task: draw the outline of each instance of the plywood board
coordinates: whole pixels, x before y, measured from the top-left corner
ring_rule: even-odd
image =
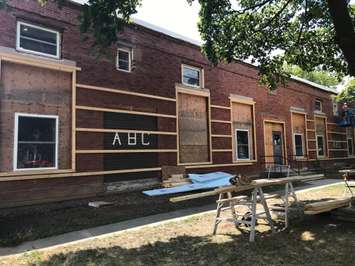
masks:
[[[208,112],[208,103],[207,98],[203,96],[179,93],[178,96],[178,114],[179,136],[179,154],[181,163],[209,162],[209,128],[208,123],[209,117]]]

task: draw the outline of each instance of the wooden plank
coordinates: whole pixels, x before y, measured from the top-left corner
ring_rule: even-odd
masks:
[[[160,96],[148,94],[140,93],[127,90],[117,89],[108,88],[95,86],[81,84],[77,84],[77,87],[92,90],[101,91],[113,93],[123,94],[141,97],[153,99],[160,100],[175,102],[176,100],[177,99]]]
[[[176,132],[162,131],[156,131],[142,130],[138,130],[120,129],[113,129],[95,128],[76,128],[76,131],[79,132],[84,132],[103,133],[137,133],[142,134],[161,135],[177,135],[177,133]]]
[[[130,150],[128,149],[126,150],[77,150],[76,153],[79,154],[105,154],[124,153],[174,153],[178,151],[175,149],[134,149]]]
[[[324,178],[324,174],[318,174],[320,175],[300,176],[291,177],[276,179],[261,179],[255,180],[249,185],[239,186],[235,186],[231,185],[215,189],[211,191],[204,192],[170,198],[170,202],[177,202],[204,197],[217,195],[221,193],[236,192],[240,192],[249,190],[258,187],[262,187],[269,186],[286,184],[290,182],[299,182],[315,180],[319,179]]]
[[[147,112],[135,111],[121,109],[103,108],[94,107],[86,106],[78,106],[77,104],[76,109],[79,110],[94,111],[103,112],[122,113],[126,114],[130,114],[143,115],[157,117],[173,118],[176,119],[176,115],[172,115],[156,113]]]
[[[231,107],[229,106],[225,106],[215,105],[211,105],[212,108],[221,109],[227,110],[231,110]]]

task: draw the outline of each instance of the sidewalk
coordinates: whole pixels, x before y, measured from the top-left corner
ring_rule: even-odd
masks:
[[[145,226],[155,226],[173,221],[177,221],[189,218],[190,216],[202,215],[206,213],[215,211],[215,203],[210,205],[186,209],[144,217],[117,223],[97,227],[63,234],[61,235],[40,239],[33,241],[25,242],[15,247],[5,248],[0,248],[0,256],[13,255],[33,250],[51,248],[72,243],[88,240],[88,239],[105,237],[109,234],[119,233],[123,231],[132,230],[137,230]],[[323,186],[334,185],[332,184],[343,182],[338,179],[321,179],[323,180],[310,181],[301,186],[295,188],[296,191],[311,190]]]

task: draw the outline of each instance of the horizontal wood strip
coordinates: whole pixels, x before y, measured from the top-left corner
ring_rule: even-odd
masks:
[[[160,171],[162,167],[158,167],[154,168],[150,168],[130,169],[115,170],[105,171],[81,172],[64,174],[38,175],[40,176],[30,176],[12,177],[0,178],[0,182],[16,181],[20,181],[38,179],[49,179],[56,178],[77,177],[82,177],[99,176],[104,175],[119,174],[132,173],[147,172],[151,172]]]
[[[212,133],[211,137],[216,138],[230,138],[233,136],[229,135],[219,135],[217,134],[213,135]]]
[[[315,139],[308,139],[309,142],[315,142],[317,140]]]
[[[30,169],[32,170],[24,170],[13,172],[6,172],[0,173],[0,179],[1,177],[16,176],[22,176],[39,175],[58,174],[65,173],[72,173],[75,171],[71,169],[47,170],[36,170]]]
[[[333,143],[338,142],[343,143],[347,143],[347,141],[335,140],[328,140],[328,142],[332,142]]]
[[[346,132],[340,132],[332,131],[328,131],[328,134],[333,134],[342,135],[346,135]]]
[[[211,120],[212,123],[222,123],[231,124],[232,122],[231,121],[219,120]]]
[[[135,96],[148,98],[153,99],[168,101],[176,102],[176,100],[175,98],[171,98],[160,96],[142,93],[134,92],[126,90],[116,89],[101,87],[89,85],[79,84],[77,84],[78,89],[79,88],[83,88],[91,90],[102,91],[106,92],[123,94]]]
[[[212,149],[212,152],[233,152],[233,149]]]
[[[172,118],[176,119],[176,115],[171,115],[155,113],[147,112],[134,111],[121,109],[102,108],[86,106],[78,106],[77,104],[76,109],[80,110],[93,111],[103,112],[122,113],[127,114],[144,115],[148,116],[161,117]]]
[[[227,106],[213,105],[211,105],[212,108],[221,109],[227,110],[231,110],[231,107]]]
[[[243,163],[236,163],[220,164],[204,165],[198,165],[194,166],[194,165],[185,166],[186,169],[209,168],[226,167],[242,166],[245,165],[251,165],[254,163],[250,162],[247,162]]]
[[[315,129],[306,129],[306,131],[313,132],[315,132]]]
[[[175,149],[137,149],[133,150],[76,150],[76,153],[79,154],[106,154],[125,153],[166,153],[177,152],[177,150]]]
[[[77,128],[76,131],[79,132],[84,132],[103,133],[141,133],[155,135],[177,135],[177,133],[176,132],[160,131],[155,131],[139,130],[113,129],[87,128]]]
[[[348,149],[329,149],[329,151],[348,151]]]

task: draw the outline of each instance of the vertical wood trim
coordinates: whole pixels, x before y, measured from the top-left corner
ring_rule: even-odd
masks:
[[[307,121],[306,114],[304,115],[305,127],[305,133],[304,131],[305,136],[306,152],[307,157],[309,160],[309,151],[308,136],[307,125]]]
[[[71,167],[74,171],[76,168],[76,71],[73,71],[72,76],[72,135],[71,133],[72,139],[72,150]]]
[[[330,157],[329,150],[328,135],[328,128],[327,119],[329,118],[325,117],[324,119],[325,127],[325,138],[327,151],[327,155],[328,159]]]
[[[254,145],[253,143],[254,149],[254,160],[257,161],[258,161],[257,153],[257,149],[256,134],[256,119],[255,106],[255,102],[254,102],[252,107],[253,115],[253,129]]]
[[[2,79],[2,59],[0,55],[0,82]]]
[[[212,137],[211,120],[211,99],[209,94],[207,98],[208,104],[208,121],[209,137],[209,162],[213,163],[212,150]],[[204,80],[204,77],[203,78]]]
[[[236,146],[235,131],[233,125],[233,102],[231,98],[229,98],[230,110],[230,117],[231,127],[230,125],[231,130],[231,134],[232,138],[231,137],[232,145],[232,158],[233,162],[235,162],[237,158],[236,153]]]
[[[177,148],[176,146],[177,152],[177,165],[179,165],[180,161],[180,144],[179,127],[179,95],[178,88],[175,88],[176,108],[176,138]],[[182,67],[181,70],[182,72]]]

